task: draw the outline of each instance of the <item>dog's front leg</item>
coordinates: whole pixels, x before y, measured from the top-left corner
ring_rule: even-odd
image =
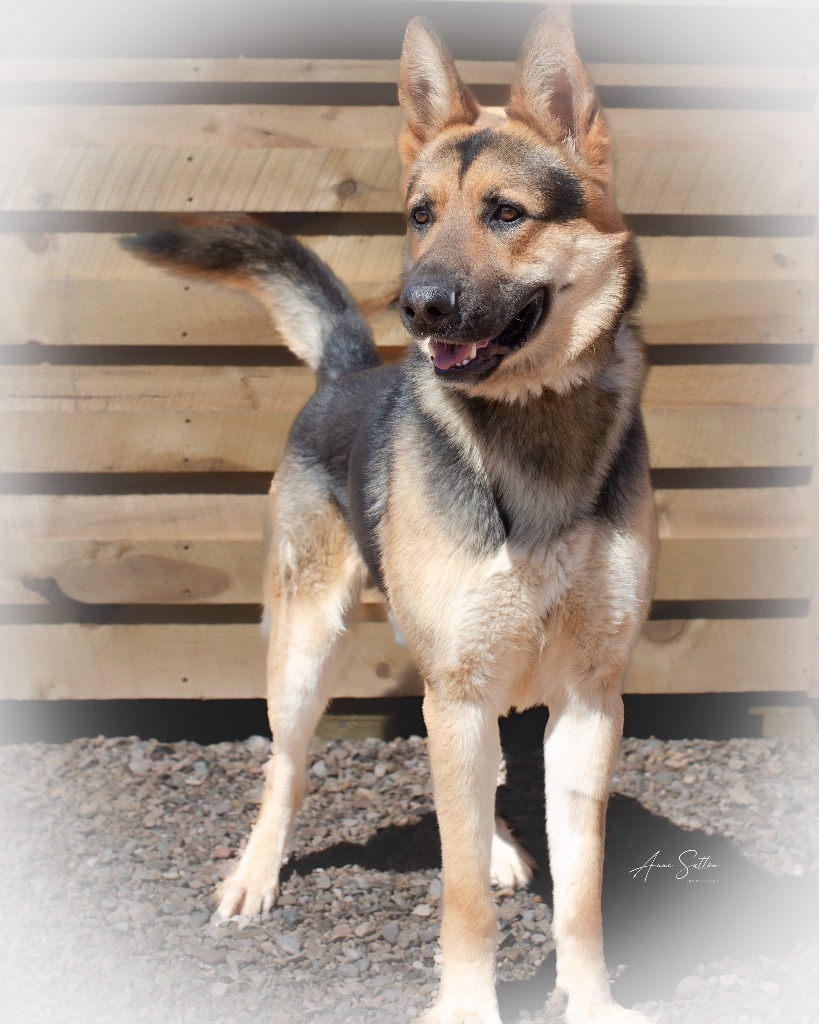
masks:
[[[557,958],[556,999],[567,999],[566,1018],[568,1024],[650,1024],[643,1015],[620,1007],[611,997],[604,956],[601,905],[605,823],[609,784],[622,735],[623,711],[619,675],[592,693],[591,688],[573,693],[550,705],[550,716],[545,738],[546,801],[550,864],[554,888],[553,926]]]
[[[443,694],[429,685],[424,702],[424,716],[428,731],[435,800],[442,847],[443,874],[442,967],[441,987],[437,1002],[424,1018],[424,1024],[500,1024],[494,978],[496,919],[490,887],[490,867],[495,791],[500,755],[497,711],[477,698],[462,698]]]

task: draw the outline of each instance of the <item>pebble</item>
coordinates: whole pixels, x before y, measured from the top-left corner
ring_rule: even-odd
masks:
[[[675,992],[681,999],[690,999],[696,997],[706,985],[705,979],[697,975],[690,975],[681,979],[677,984],[675,988]]]
[[[285,873],[279,902],[266,920],[241,918],[213,925],[209,897],[246,840],[272,745],[264,736],[214,746],[99,737],[63,745],[31,744],[0,748],[0,857],[5,868],[0,910],[6,923],[0,960],[0,990],[11,995],[3,1024],[189,1024],[259,1024],[412,1024],[430,1005],[440,973],[441,876],[425,742],[420,739],[311,742],[310,790],[294,830],[291,866]],[[679,827],[729,837],[746,860],[797,885],[819,879],[819,835],[814,814],[819,796],[819,752],[810,740],[669,741],[625,739],[611,789]],[[690,962],[644,1012],[659,1024],[815,1024],[819,997],[819,935],[775,956],[717,957],[696,968]],[[558,1024],[561,1015],[542,1009],[554,946],[545,889],[503,894],[497,898],[499,930],[498,977],[501,984],[533,991],[532,1003],[503,1017],[507,1024]],[[512,825],[523,835],[542,836],[542,781],[535,763],[526,790],[507,792]]]
[[[759,983],[759,989],[764,995],[773,997],[780,995],[780,987],[776,982],[764,980]]]

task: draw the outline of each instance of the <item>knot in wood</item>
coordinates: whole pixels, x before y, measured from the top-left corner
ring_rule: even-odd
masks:
[[[356,194],[358,188],[357,181],[350,179],[345,179],[339,183],[336,190],[339,197],[343,199],[351,197]]]

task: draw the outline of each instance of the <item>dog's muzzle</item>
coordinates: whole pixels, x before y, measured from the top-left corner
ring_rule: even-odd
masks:
[[[436,374],[442,378],[469,384],[483,379],[492,372],[504,357],[521,348],[533,334],[548,311],[548,290],[541,287],[511,319],[500,333],[493,337],[476,341],[455,341],[431,335],[427,343]]]

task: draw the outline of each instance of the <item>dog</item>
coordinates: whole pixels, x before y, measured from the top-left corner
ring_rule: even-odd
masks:
[[[221,916],[264,914],[275,901],[291,825],[305,789],[307,744],[333,690],[348,624],[366,579],[379,584],[425,680],[424,704],[443,863],[442,975],[437,999],[424,1024],[500,1024],[494,979],[496,925],[489,878],[525,885],[532,865],[493,810],[500,759],[498,718],[512,709],[549,706],[544,747],[548,845],[554,885],[553,929],[557,952],[556,996],[571,1024],[637,1024],[647,1019],[612,1000],[605,963],[600,909],[607,791],[622,731],[621,680],[651,600],[657,534],[639,401],[644,370],[642,346],[626,323],[641,291],[641,269],[633,240],[614,205],[608,128],[590,79],[578,56],[568,12],[558,7],[543,14],[525,43],[504,115],[482,109],[460,78],[451,55],[425,18],[409,23],[401,56],[399,95],[404,120],[399,137],[407,227],[400,317],[411,339],[402,363],[381,367],[373,339],[347,290],[315,255],[288,236],[243,221],[152,233],[124,240],[132,252],[177,272],[203,275],[254,291],[268,306],[289,347],[315,371],[318,387],[293,426],[267,505],[265,601],[269,616],[268,705],[274,745],[261,809],[246,848],[218,893]]]

